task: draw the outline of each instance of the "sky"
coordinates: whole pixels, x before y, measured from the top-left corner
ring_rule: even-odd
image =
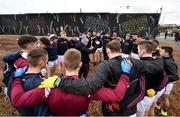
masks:
[[[0,14],[10,14],[37,13],[69,13],[80,12],[80,8],[81,8],[81,12],[101,12],[120,13],[160,13],[161,11],[161,15],[160,19],[159,24],[180,24],[180,0],[0,0]],[[160,9],[162,6],[162,12]]]

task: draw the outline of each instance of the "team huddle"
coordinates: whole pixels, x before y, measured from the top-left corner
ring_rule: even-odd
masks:
[[[109,34],[111,33],[102,34],[96,31],[84,33],[80,34],[77,39],[67,39],[67,35],[65,31],[61,31],[59,38],[56,34],[48,34],[48,37],[42,37],[38,39],[36,37],[29,35],[22,35],[18,40],[18,44],[21,49],[17,52],[8,54],[3,59],[6,64],[3,76],[3,82],[5,85],[4,92],[9,98],[12,104],[22,116],[88,116],[88,106],[91,100],[98,100],[102,101],[102,112],[104,116],[152,116],[156,115],[167,116],[167,112],[169,107],[169,96],[173,87],[173,83],[179,79],[178,72],[178,68],[174,60],[172,47],[166,46],[159,47],[159,42],[156,40],[151,40],[144,38],[140,35],[135,33],[128,33],[122,38],[118,37],[117,33]],[[89,67],[92,62],[93,66],[97,65],[94,72],[89,75]]]

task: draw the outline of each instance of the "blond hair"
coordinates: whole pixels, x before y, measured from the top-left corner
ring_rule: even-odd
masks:
[[[70,71],[74,70],[78,68],[81,61],[81,55],[80,51],[79,51],[76,49],[69,49],[65,52],[64,57],[64,65],[65,69],[70,70]]]

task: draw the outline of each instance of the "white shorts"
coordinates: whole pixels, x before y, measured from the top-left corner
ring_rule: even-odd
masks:
[[[48,61],[48,65],[49,67],[53,67],[58,64],[58,59],[54,60],[56,61]]]
[[[138,54],[132,53],[131,52],[131,57],[138,59],[140,59]]]
[[[63,62],[64,60],[64,55],[58,55],[58,60],[59,62]]]
[[[165,90],[165,88],[163,88],[160,92],[159,90],[155,96],[155,101],[157,101],[162,95]]]
[[[137,104],[137,115],[140,116],[144,116],[144,115],[147,110],[148,112],[155,99],[155,96],[151,97],[145,96],[144,99]]]
[[[131,56],[128,54],[121,53],[122,58],[127,58]]]
[[[164,91],[163,94],[170,94],[173,88],[173,83],[168,83],[166,86]]]
[[[131,117],[136,117],[136,112],[135,114],[128,116]]]

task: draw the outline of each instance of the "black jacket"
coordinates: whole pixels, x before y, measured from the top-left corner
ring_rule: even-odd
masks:
[[[151,88],[155,90],[156,92],[160,90],[166,86],[168,80],[166,76],[164,74],[164,69],[162,69],[162,70],[155,74],[153,74],[145,73],[146,86],[146,90],[151,89]],[[153,62],[155,59],[151,57],[144,57],[139,59],[142,59],[140,60],[146,61]],[[163,62],[163,59],[160,60]],[[162,65],[163,67],[165,66],[163,65]]]
[[[89,55],[91,53],[93,53],[98,49],[95,47],[92,49],[87,48],[84,44],[81,43],[77,45],[76,48],[77,49],[81,52],[81,54],[82,58],[81,56],[81,61],[86,64],[89,64],[90,60]]]
[[[174,57],[166,57],[162,58],[164,59],[164,67],[165,71],[168,76],[168,82],[173,82],[179,79],[178,72],[178,68],[173,58]]]
[[[145,89],[145,82],[143,77],[140,78],[141,74],[136,71],[136,69],[132,68],[133,70],[133,74],[137,73],[135,74],[137,75],[133,75],[129,76],[130,78],[130,82],[127,88],[127,90],[124,97],[121,101],[122,102],[117,102],[119,103],[120,111],[118,112],[113,112],[110,110],[109,109],[107,105],[109,104],[105,102],[102,102],[102,107],[103,115],[108,116],[118,116],[116,115],[123,116],[129,116],[136,113],[137,108],[136,107],[137,103],[141,101],[144,97]],[[120,64],[122,60],[122,57],[118,56],[119,57],[112,58],[111,61],[108,61],[109,66],[108,77],[107,81],[104,84],[105,87],[114,88],[115,88],[116,85],[119,79],[119,77],[122,73],[121,67]],[[136,63],[134,63],[132,64],[136,65]]]
[[[94,48],[96,46],[97,48],[96,41],[100,41],[99,42],[98,48],[102,47],[102,41],[101,37],[97,36],[93,39],[93,40],[92,44]]]
[[[109,59],[111,60],[106,60],[101,62],[98,66],[95,72],[90,76],[86,79],[84,78],[73,80],[75,79],[65,78],[61,78],[61,82],[59,86],[63,91],[77,94],[84,95],[88,95],[94,92],[98,89],[104,85],[104,84],[108,79],[110,73],[109,72],[111,68],[109,65],[109,62],[112,63],[110,62],[114,63],[115,66],[117,66],[116,69],[120,69],[119,68],[120,61],[116,60],[114,62],[114,59]],[[136,64],[133,66],[133,70],[136,70],[131,72],[134,72],[132,73],[134,77],[138,77],[142,72],[142,74],[146,73],[153,74],[157,73],[163,69],[164,69],[163,66],[164,63],[163,63],[162,59],[158,59],[154,61],[151,62],[147,61],[143,61],[136,59],[131,58],[132,62]]]
[[[56,61],[54,60],[58,59],[57,52],[57,45],[51,45],[49,46],[45,49],[48,53],[48,61]]]
[[[136,41],[135,40],[131,40],[132,44],[132,48],[131,52],[135,54],[138,54],[138,45]]]
[[[68,40],[63,38],[59,38],[57,44],[57,51],[58,55],[64,55],[64,54],[68,49]]]
[[[90,48],[92,46],[93,40],[91,38],[93,37],[89,36],[90,37],[86,36],[87,37],[89,41],[88,42],[87,48]],[[80,41],[81,43],[81,39],[80,37]]]
[[[151,56],[156,57],[160,57],[160,53],[159,50],[157,50],[151,54],[153,55]]]
[[[74,40],[70,40],[69,42],[68,40],[68,48],[76,48],[77,43],[78,42]]]
[[[122,53],[126,54],[130,54],[131,52],[132,47],[132,43],[131,40],[124,40],[126,41],[121,41],[122,51]]]

